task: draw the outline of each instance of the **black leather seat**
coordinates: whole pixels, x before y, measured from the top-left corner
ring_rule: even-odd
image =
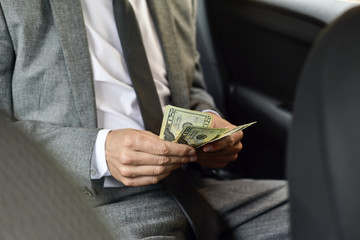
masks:
[[[328,26],[317,41],[307,61],[301,77],[296,99],[293,122],[289,141],[288,158],[288,176],[290,184],[292,231],[293,239],[327,239],[360,239],[360,186],[360,60],[360,6],[348,11]]]
[[[12,127],[8,126],[4,119],[0,118],[0,218],[0,240],[46,240],[50,239],[61,240],[67,239],[82,240],[87,240],[112,239],[107,230],[94,212],[80,197],[80,195],[52,159],[22,133]]]

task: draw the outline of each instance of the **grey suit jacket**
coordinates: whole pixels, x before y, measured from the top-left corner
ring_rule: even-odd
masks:
[[[102,181],[90,181],[90,161],[96,137],[99,130],[97,127],[96,110],[92,72],[84,23],[80,2],[75,0],[0,0],[0,110],[5,112],[9,119],[30,133],[48,150],[55,156],[61,166],[65,167],[74,181],[88,194],[95,195],[97,187],[101,188]],[[171,90],[173,104],[182,107],[200,110],[207,108],[214,108],[212,99],[206,92],[202,76],[199,70],[198,57],[195,44],[195,27],[196,1],[190,0],[149,0],[149,7],[157,29],[166,63],[167,75]]]

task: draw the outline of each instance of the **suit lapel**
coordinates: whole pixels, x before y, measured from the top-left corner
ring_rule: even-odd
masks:
[[[188,88],[181,59],[178,45],[176,37],[176,33],[174,23],[174,19],[172,18],[169,4],[167,0],[148,0],[149,9],[157,31],[161,44],[166,66],[167,73],[172,95],[172,100],[174,105],[181,107],[188,108],[189,104]]]
[[[83,126],[90,127],[96,127],[96,112],[95,97],[92,72],[85,27],[84,24],[81,6],[79,0],[49,0],[51,5],[62,48],[71,84],[73,95],[80,120]]]
[[[83,126],[96,127],[96,107],[92,73],[88,45],[81,7],[79,0],[49,0],[53,13],[56,27],[57,27],[71,83],[73,95],[78,113]],[[173,105],[188,108],[189,104],[188,88],[180,55],[178,44],[176,38],[176,33],[174,25],[174,21],[171,15],[169,3],[165,0],[148,0],[149,9],[151,13],[160,40],[165,61],[169,84],[171,89]]]

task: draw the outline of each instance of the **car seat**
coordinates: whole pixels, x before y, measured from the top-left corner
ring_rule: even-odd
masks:
[[[0,202],[0,240],[46,240],[50,239],[55,240],[66,239],[87,240],[112,239],[107,230],[100,219],[80,196],[73,185],[68,180],[65,174],[45,152],[31,140],[17,129],[11,126],[0,116]]]
[[[346,12],[336,20],[328,25],[317,40],[304,68],[301,76],[295,103],[293,122],[290,133],[287,158],[290,189],[292,232],[293,239],[329,239],[360,239],[360,190],[359,186],[360,180],[360,74],[360,6]]]

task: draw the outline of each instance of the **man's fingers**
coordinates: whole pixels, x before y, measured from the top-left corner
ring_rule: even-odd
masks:
[[[109,133],[106,141],[105,148],[107,164],[112,176],[123,183],[128,186],[136,186],[154,184],[158,182],[167,176],[173,171],[189,161],[197,161],[196,150],[189,146],[169,142],[159,139],[159,137],[149,132],[130,129],[124,129],[122,130],[115,130]]]
[[[223,168],[229,163],[236,160],[238,158],[238,154],[241,150],[242,148],[242,144],[239,139],[239,141],[233,145],[232,144],[231,146],[232,142],[228,142],[229,147],[221,148],[220,146],[220,150],[216,150],[216,146],[214,147],[215,151],[210,151],[206,152],[206,149],[204,149],[206,146],[202,149],[198,149],[198,160],[197,162],[202,165],[205,166],[212,168]]]
[[[206,156],[202,157],[199,156],[199,158],[198,163],[204,166],[212,168],[222,168],[226,166],[231,162],[235,161],[237,159],[238,155],[236,152],[235,154],[225,155],[214,156],[207,154]]]
[[[137,151],[136,152],[130,151],[123,152],[118,155],[118,160],[120,164],[125,165],[139,166],[142,165],[153,165],[164,166],[174,164],[182,164],[190,162],[196,161],[197,159],[196,155],[190,156],[187,155],[183,156],[153,155],[153,154]]]
[[[214,152],[221,151],[221,150],[229,148],[233,146],[238,145],[243,137],[243,133],[242,131],[238,131],[238,132],[232,134],[222,139],[208,144],[203,147],[203,151],[206,152]],[[240,147],[240,149],[239,152],[241,149]]]
[[[170,164],[172,165],[158,166],[151,165],[135,166],[123,166],[119,167],[117,171],[122,177],[129,178],[137,178],[146,176],[150,177],[155,176],[161,176],[165,174],[171,173],[174,170],[179,168],[183,165],[181,164]]]
[[[157,137],[159,136],[149,134],[148,131],[141,136],[137,136],[139,137],[135,140],[136,144],[132,146],[134,151],[144,152],[149,153],[155,155],[162,156],[166,155],[167,156],[192,156],[196,154],[196,153],[195,149],[189,146],[182,144],[174,143],[167,141],[162,140]]]
[[[123,130],[115,130],[109,133],[105,146],[107,159],[115,159],[117,160],[122,159],[126,165],[128,161],[141,161],[142,157],[145,157],[144,163],[153,165],[158,164],[162,165],[168,163],[180,163],[187,162],[191,156],[197,155],[195,149],[189,146],[170,142],[159,139],[159,137],[152,133],[147,131],[142,131],[130,129],[125,129]],[[153,158],[150,156],[138,156],[134,155],[135,152],[148,154],[156,156]],[[150,161],[156,161],[154,162],[148,162]]]
[[[156,176],[144,176],[136,178],[127,178],[123,177],[117,179],[122,182],[124,185],[129,186],[144,186],[158,183],[159,182],[170,174],[170,172],[168,173]]]
[[[153,184],[156,184],[170,174],[174,170],[182,166],[180,165],[170,165],[165,167],[163,166],[139,166],[135,167],[129,166],[124,167],[122,166],[115,166],[111,163],[108,163],[108,166],[112,174],[112,176],[127,186],[141,186]]]
[[[199,163],[204,162],[204,160],[208,162],[217,162],[228,163],[236,160],[238,156],[238,153],[234,153],[225,155],[205,155],[206,153],[203,155],[205,156],[199,156],[199,160],[198,161]]]

